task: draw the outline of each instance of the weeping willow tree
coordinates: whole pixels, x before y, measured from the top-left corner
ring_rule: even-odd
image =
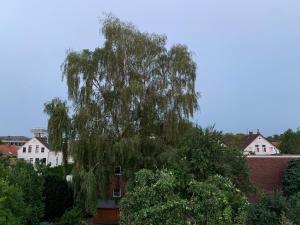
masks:
[[[91,211],[95,208],[95,201],[98,196],[107,197],[111,195],[109,191],[110,179],[116,166],[121,166],[125,177],[129,178],[137,170],[143,168],[157,168],[161,166],[172,150],[173,146],[181,132],[186,128],[188,120],[198,108],[197,95],[195,90],[196,66],[186,46],[182,45],[176,45],[167,50],[166,45],[167,37],[154,34],[143,33],[131,24],[125,23],[114,17],[109,16],[104,20],[102,31],[105,39],[104,45],[92,51],[85,49],[79,52],[69,51],[62,67],[63,75],[67,82],[69,98],[74,107],[73,125],[74,137],[71,148],[75,163],[75,177],[76,195],[84,198],[87,209]]]
[[[68,111],[69,109],[67,105],[67,102],[63,101],[58,98],[54,98],[52,101],[45,103],[44,108],[44,112],[49,116],[48,125],[48,129],[49,143],[52,149],[56,151],[62,151],[64,168],[66,168],[66,167],[68,163],[68,144],[70,139],[71,131],[71,119],[69,118]]]

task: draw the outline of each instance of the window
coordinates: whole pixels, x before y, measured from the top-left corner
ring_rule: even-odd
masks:
[[[31,153],[32,147],[30,144],[28,148],[28,153]]]
[[[262,145],[263,151],[266,152],[266,145]]]
[[[259,145],[255,145],[256,151],[259,152]]]
[[[115,166],[115,172],[114,172],[116,176],[120,176],[122,174],[121,170],[121,166],[117,166],[116,168]]]
[[[44,149],[46,148],[42,147],[41,148],[41,153],[44,153]]]
[[[26,147],[23,147],[23,153],[26,153]]]
[[[31,158],[29,159],[30,163],[33,163],[33,158]]]
[[[114,188],[113,191],[113,197],[116,198],[120,198],[121,196],[121,192],[120,188]]]
[[[41,160],[42,164],[46,164],[46,158],[42,158]]]
[[[39,158],[35,158],[35,163],[38,163],[39,162]]]
[[[36,148],[35,153],[39,153],[39,145],[36,145]]]

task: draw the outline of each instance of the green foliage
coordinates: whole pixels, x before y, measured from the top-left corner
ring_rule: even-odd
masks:
[[[67,105],[67,102],[63,101],[58,98],[54,98],[52,101],[45,103],[45,105],[44,112],[49,116],[48,125],[48,133],[49,141],[50,145],[53,150],[57,151],[61,150],[63,154],[63,162],[65,166],[68,164],[68,143],[70,138],[71,132],[71,120],[68,115],[68,111],[69,109]]]
[[[230,133],[224,133],[226,134],[222,134],[222,143],[223,143],[227,146],[233,148],[240,149],[241,147],[242,142],[245,137],[245,134],[240,133],[236,134]]]
[[[289,129],[285,132],[285,133],[281,135],[281,142],[279,148],[281,151],[281,153],[292,154],[300,154],[300,131],[298,131],[294,132],[293,130]]]
[[[246,160],[241,151],[232,147],[227,147],[220,141],[222,138],[221,134],[212,129],[203,129],[199,127],[194,127],[187,132],[179,146],[178,157],[174,162],[174,166],[180,175],[182,173],[181,181],[185,182],[191,179],[204,180],[208,178],[209,176],[217,174],[230,178],[237,186],[243,190],[247,188],[249,183],[248,178],[248,168]]]
[[[300,192],[297,193],[289,197],[287,201],[287,207],[288,209],[286,211],[285,216],[296,225],[300,225]]]
[[[70,51],[62,67],[64,76],[67,82],[69,98],[74,106],[74,114],[72,119],[73,131],[71,150],[76,164],[74,168],[74,179],[76,196],[84,197],[86,201],[85,205],[89,211],[93,211],[95,194],[107,198],[111,195],[109,191],[110,179],[115,166],[122,166],[125,178],[131,178],[133,173],[142,168],[155,168],[164,165],[179,137],[187,126],[187,120],[192,116],[198,107],[197,100],[198,95],[195,91],[196,67],[191,55],[186,46],[180,45],[173,46],[168,50],[166,46],[166,37],[158,35],[139,32],[132,24],[124,23],[112,16],[108,16],[104,21],[102,31],[105,41],[103,47],[97,48],[93,51],[85,49],[79,52]],[[60,120],[53,123],[54,128]]]
[[[298,192],[300,192],[300,159],[296,159],[298,160],[291,160],[289,163],[287,168],[284,173],[283,178],[283,189],[285,193],[289,196],[296,194]]]
[[[280,195],[277,195],[273,196],[265,196],[260,202],[255,205],[252,205],[249,211],[248,215],[247,224],[250,225],[276,225],[280,224],[282,214],[286,212],[287,206],[287,205],[286,201],[284,197]]]
[[[62,177],[54,175],[46,175],[45,178],[45,182],[43,194],[45,206],[45,212],[44,219],[47,221],[53,221],[56,219],[61,217],[67,209],[72,207],[73,205],[73,193],[72,188],[68,185],[67,181],[62,178]]]
[[[2,178],[0,178],[0,225],[21,225],[25,224],[25,217],[24,213],[25,205],[24,203],[22,191],[18,187],[11,185],[6,181]]]
[[[283,213],[281,217],[280,224],[281,225],[294,225],[294,224],[291,220],[286,217],[284,213]]]
[[[209,177],[207,181],[199,182],[192,179],[185,188],[178,184],[180,183],[173,172],[165,170],[159,171],[155,173],[149,170],[142,170],[136,173],[136,178],[132,188],[121,201],[121,224],[128,225],[142,224],[157,225],[164,224],[168,225],[179,224],[197,224],[218,225],[245,224],[246,213],[248,205],[246,198],[241,193],[238,189],[236,189],[229,179],[219,176]]]
[[[32,165],[23,161],[16,161],[16,163],[11,165],[7,164],[5,168],[5,173],[1,174],[0,173],[0,177],[5,178],[8,182],[10,184],[17,187],[22,191],[25,205],[27,206],[22,209],[25,213],[25,220],[24,224],[32,225],[39,224],[40,219],[43,215],[44,207],[42,195],[43,185],[43,177],[38,175],[37,171],[35,171]]]
[[[63,215],[63,216],[58,223],[55,224],[57,225],[82,225],[85,223],[81,222],[81,211],[77,208],[73,208],[69,210]]]

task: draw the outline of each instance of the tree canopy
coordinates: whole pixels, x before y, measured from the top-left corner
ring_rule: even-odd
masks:
[[[79,52],[69,51],[62,68],[64,77],[67,82],[69,98],[72,104],[74,113],[72,119],[73,136],[71,150],[75,161],[74,172],[76,176],[74,182],[77,196],[85,196],[87,208],[91,209],[95,207],[96,195],[108,196],[111,175],[115,166],[122,166],[125,177],[129,177],[140,168],[154,168],[159,167],[165,162],[161,159],[166,156],[166,152],[172,148],[184,129],[188,126],[187,120],[193,115],[198,106],[197,99],[198,95],[195,90],[196,66],[186,46],[182,45],[176,45],[167,50],[165,36],[140,32],[136,27],[131,24],[122,22],[115,17],[109,16],[103,22],[102,32],[105,40],[103,47],[92,50],[85,49]]]
[[[193,178],[197,180],[204,180],[213,175],[219,174],[224,176],[230,178],[232,182],[240,188],[244,190],[249,187],[249,171],[245,156],[243,154],[238,148],[225,146],[222,142],[222,134],[211,128],[204,129],[196,126],[187,131],[181,139],[173,166],[178,173],[182,175],[181,181],[186,183],[189,179]]]
[[[71,126],[71,120],[69,117],[68,113],[69,109],[66,101],[63,101],[58,98],[54,98],[52,101],[45,103],[44,108],[44,112],[49,116],[48,123],[48,135],[49,141],[51,148],[55,150],[56,151],[62,151],[63,155],[63,162],[66,167],[68,163],[68,143],[70,139],[72,127]]]
[[[282,153],[291,154],[299,154],[300,152],[300,131],[298,131],[294,132],[293,130],[289,129],[281,135],[281,140],[279,148],[280,149]]]
[[[248,204],[247,200],[241,193],[228,179],[218,175],[213,176],[202,182],[194,180],[190,180],[185,187],[179,184],[180,182],[173,172],[166,170],[157,171],[155,173],[149,170],[141,170],[136,174],[136,178],[132,188],[128,193],[121,201],[121,224],[127,225],[150,224],[156,225],[161,224],[171,225],[175,224],[182,225],[198,224],[215,225],[221,225],[245,224],[246,215]]]

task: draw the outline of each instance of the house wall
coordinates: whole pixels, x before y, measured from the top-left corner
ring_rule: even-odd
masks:
[[[260,135],[249,145],[244,149],[245,154],[252,154],[250,153],[257,155],[270,155],[279,154],[280,152],[279,150],[263,137]],[[265,146],[265,151],[263,147],[263,146]]]
[[[56,153],[50,150],[38,140],[36,138],[32,138],[32,139],[18,149],[18,153],[17,157],[18,159],[22,159],[29,162],[33,164],[38,160],[39,160],[45,159],[47,166],[49,163],[51,167],[57,166],[62,164],[62,153],[60,152]],[[23,152],[23,148],[26,148],[26,152]],[[31,152],[29,152],[29,148],[31,145]],[[44,148],[44,152],[42,152],[42,148]],[[38,150],[37,148],[38,145]]]
[[[50,166],[53,167],[57,166],[62,165],[63,162],[61,161],[63,160],[62,153],[60,152],[49,151],[48,153],[48,157],[47,164],[48,164],[52,165]]]

